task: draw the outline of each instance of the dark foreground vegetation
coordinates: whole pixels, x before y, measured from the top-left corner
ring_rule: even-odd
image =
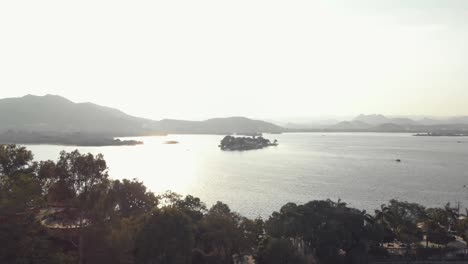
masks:
[[[157,196],[147,190],[144,185],[136,180],[113,180],[108,177],[106,164],[102,155],[81,154],[77,151],[69,153],[62,152],[57,161],[34,162],[32,153],[25,148],[12,145],[0,145],[0,263],[63,263],[67,264],[78,263],[166,264],[175,263],[248,263],[254,259],[256,263],[371,263],[376,260],[397,259],[414,260],[464,257],[461,246],[468,235],[468,221],[459,211],[448,204],[441,208],[426,208],[417,204],[393,200],[371,213],[348,207],[343,201],[313,201],[300,205],[289,202],[267,219],[249,219],[231,211],[227,204],[219,202],[209,208],[198,198],[191,196],[184,197],[170,192]]]

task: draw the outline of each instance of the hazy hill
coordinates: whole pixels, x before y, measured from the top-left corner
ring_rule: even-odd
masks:
[[[66,134],[77,135],[76,133],[87,134],[96,134],[110,136],[131,136],[146,135],[156,133],[185,133],[218,134],[266,132],[277,133],[284,131],[282,127],[263,121],[249,119],[244,117],[216,118],[203,121],[165,120],[157,121],[131,116],[119,110],[90,103],[75,103],[65,98],[55,95],[38,96],[29,95],[19,98],[0,99],[0,134],[5,134],[4,139],[12,136],[11,131],[21,132],[22,138],[26,138],[28,134],[34,136],[40,133],[50,135]]]
[[[463,116],[459,117],[454,117],[442,119],[435,119],[425,118],[418,121],[408,118],[390,118],[383,115],[359,115],[351,121],[344,121],[332,126],[327,127],[326,130],[331,131],[349,131],[372,132],[436,132],[465,133],[468,129],[468,118]]]
[[[331,129],[340,130],[351,131],[367,129],[373,126],[371,124],[362,121],[356,120],[352,120],[354,121],[343,121],[338,123],[334,125],[329,127]]]
[[[457,117],[449,118],[448,123],[453,124],[468,124],[468,116],[461,116]]]
[[[101,106],[90,103],[75,103],[65,98],[54,95],[38,96],[29,95],[19,98],[9,98],[0,100],[0,131],[5,131],[9,130],[35,132],[62,132],[66,133],[75,132],[94,133],[114,135],[118,136],[123,135],[131,135],[140,134],[149,131],[148,127],[153,122],[150,120],[130,116],[116,109]]]
[[[418,125],[418,122],[415,121],[409,118],[389,118],[383,115],[363,115],[361,114],[352,121],[358,121],[373,125],[393,124],[400,125]]]
[[[405,132],[410,131],[412,130],[408,127],[392,123],[384,123],[386,124],[381,124],[377,126],[370,129],[373,132]]]
[[[204,129],[212,131],[217,133],[215,134],[225,134],[230,131],[241,133],[253,133],[257,132],[276,133],[280,133],[284,131],[284,128],[271,123],[259,120],[254,120],[243,117],[231,117],[227,118],[217,118],[209,119],[203,122],[202,122]]]
[[[167,132],[168,133],[179,133],[186,134],[184,133],[199,134],[220,134],[243,133],[253,133],[257,132],[274,133],[280,133],[286,130],[281,127],[268,122],[258,120],[254,120],[243,117],[229,117],[227,118],[215,118],[202,121],[190,121],[166,119],[160,121],[154,124],[158,130]]]
[[[425,117],[425,118],[418,120],[418,124],[419,123],[423,125],[434,125],[441,124],[442,120],[435,119],[433,118],[429,118]]]
[[[365,123],[372,125],[377,125],[387,123],[389,123],[389,119],[386,117],[382,115],[365,115],[361,114],[352,120],[353,121],[357,121]]]
[[[54,141],[58,143],[83,141],[83,144],[89,143],[90,139],[97,138],[97,143],[108,144],[110,138],[120,136],[135,136],[166,133],[197,134],[268,133],[320,131],[351,131],[374,132],[436,132],[443,131],[464,132],[468,130],[468,117],[463,116],[441,119],[426,118],[418,121],[408,118],[390,118],[383,115],[360,115],[350,121],[344,121],[338,123],[312,127],[297,127],[287,129],[269,122],[241,117],[215,118],[202,121],[192,121],[168,119],[157,121],[131,116],[119,110],[90,103],[75,103],[65,98],[54,95],[38,96],[28,95],[20,98],[0,99],[0,141],[4,143],[45,142],[49,143]]]

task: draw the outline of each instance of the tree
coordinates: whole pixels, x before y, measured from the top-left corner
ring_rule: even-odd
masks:
[[[173,206],[179,209],[184,211],[187,215],[191,217],[191,218],[194,223],[198,223],[203,217],[205,213],[206,215],[207,210],[206,206],[200,199],[200,198],[192,196],[193,195],[188,195],[183,199],[179,199],[174,201]]]
[[[242,243],[244,246],[244,248],[247,252],[252,254],[255,248],[265,236],[264,225],[264,221],[260,218],[252,220],[242,216],[239,228],[243,233],[242,237],[244,241]]]
[[[126,179],[121,180],[123,181],[116,180],[112,182],[112,186],[110,192],[111,196],[114,201],[116,210],[122,217],[126,217],[138,215],[149,211],[158,205],[158,199],[152,192],[148,192],[145,186],[140,182],[135,179],[131,181]]]
[[[427,218],[425,208],[421,205],[414,203],[405,202],[392,199],[388,206],[390,211],[392,215],[392,221],[390,225],[392,231],[395,235],[398,241],[402,242],[408,245],[418,242],[422,240],[423,235],[422,231],[418,228],[418,224],[423,222]]]
[[[434,221],[429,220],[425,223],[426,235],[426,241],[429,242],[440,245],[445,245],[452,241],[456,240],[455,239],[445,228],[439,225],[440,224]],[[427,243],[426,246],[427,248]]]
[[[10,215],[23,212],[26,210],[39,205],[43,202],[42,198],[42,183],[36,175],[37,163],[33,162],[33,154],[25,148],[14,145],[0,145],[0,215]]]
[[[37,168],[37,163],[33,162],[33,154],[25,148],[14,145],[0,145],[0,246],[0,263],[18,263],[22,262],[35,263],[43,263],[52,262],[52,255],[47,252],[49,245],[42,228],[35,217],[38,207],[42,205],[44,201],[43,197],[42,182],[37,176],[36,172]]]
[[[429,208],[427,209],[426,210],[426,219],[424,220],[429,221],[435,223],[446,228],[448,228],[449,227],[450,217],[445,208]]]
[[[380,207],[380,209],[376,209],[374,218],[381,224],[387,226],[391,226],[393,222],[394,218],[393,214],[390,209],[390,207],[389,207],[384,204],[383,203]]]
[[[304,215],[303,209],[304,209],[302,205],[299,206],[294,203],[288,203],[281,207],[280,212],[273,212],[265,224],[265,229],[267,234],[271,236],[276,238],[285,237],[293,238],[293,240],[303,239],[304,227],[303,219]]]
[[[441,245],[445,245],[455,239],[449,232],[452,226],[454,227],[458,221],[458,215],[455,209],[450,207],[450,204],[446,204],[444,208],[430,208],[426,209],[426,218],[424,222],[424,230],[426,234],[426,248],[429,242]]]
[[[179,203],[182,198],[182,195],[179,194],[171,191],[166,191],[166,192],[158,196],[159,204],[160,207],[173,206],[174,206],[178,203]]]
[[[258,253],[255,259],[256,263],[261,264],[293,264],[306,263],[304,258],[299,255],[297,250],[289,239],[281,238],[265,238],[259,245]]]
[[[78,234],[79,240],[77,245],[78,249],[78,258],[80,264],[85,263],[85,228],[103,221],[107,217],[109,212],[112,208],[106,199],[109,189],[109,183],[106,163],[102,155],[82,154],[77,150],[69,153],[62,151],[56,164],[49,162],[40,164],[44,167],[39,170],[43,178],[47,178],[51,186],[56,186],[60,193],[68,193],[67,196],[70,200],[70,206],[74,209],[75,213],[71,215],[71,221],[77,223]],[[51,189],[51,193],[57,190]]]
[[[230,144],[235,140],[235,138],[231,136],[226,136],[221,140],[220,145],[223,149],[224,148],[228,146]]]
[[[367,253],[364,246],[367,242],[368,236],[364,227],[365,223],[364,214],[356,209],[349,208],[344,205],[327,200],[328,201],[313,201],[304,205],[304,219],[305,225],[304,240],[315,249],[316,257],[323,263],[334,263],[338,261],[339,251],[343,250],[347,256],[354,259],[362,255]],[[365,263],[365,260],[357,262],[350,263]]]
[[[238,242],[240,238],[238,227],[239,217],[237,214],[232,213],[230,209],[225,203],[218,202],[211,207],[200,223],[200,244],[205,250],[205,251],[217,256],[222,259],[224,263],[231,263],[233,254],[240,251]]]
[[[330,200],[325,201],[312,201],[302,205],[298,205],[291,203],[287,204],[281,208],[280,212],[274,212],[265,224],[267,234],[276,238],[287,238],[291,240],[296,249],[303,249],[304,255],[312,255],[322,263],[338,263],[340,256],[340,252],[344,252],[349,263],[367,263],[367,258],[368,248],[371,243],[378,243],[381,238],[377,232],[374,219],[365,213],[355,209],[347,207],[342,201],[334,202]]]
[[[458,235],[464,239],[464,240],[468,242],[468,217],[465,216],[464,218],[458,221],[456,227],[457,235]],[[468,209],[467,210],[468,212]]]
[[[446,226],[447,230],[454,228],[458,220],[459,214],[459,208],[451,207],[451,205],[452,204],[448,203],[444,206],[444,209],[446,213],[448,221],[448,223]]]
[[[0,145],[0,174],[4,177],[14,177],[19,174],[25,174],[29,173],[34,172],[37,164],[33,162],[33,156],[32,152],[27,150],[25,147],[22,147],[12,144],[8,145]]]
[[[225,263],[232,263],[234,254],[241,257],[247,254],[251,254],[256,247],[259,238],[263,232],[263,225],[260,221],[254,222],[231,211],[227,205],[221,202],[214,204],[200,222],[199,226],[200,238],[200,246],[207,252],[218,257]]]
[[[193,226],[190,217],[175,208],[167,207],[156,210],[149,216],[144,225],[138,234],[136,240],[135,259],[135,263],[140,264],[146,263],[163,264],[179,264],[190,263],[191,253],[194,246]]]

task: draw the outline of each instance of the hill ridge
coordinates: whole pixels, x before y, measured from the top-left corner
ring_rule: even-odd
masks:
[[[275,133],[284,132],[283,128],[274,124],[259,120],[255,120],[244,117],[236,116],[224,118],[220,117],[212,118],[202,121],[196,121],[165,119],[158,121],[129,115],[119,109],[100,105],[90,102],[76,103],[62,96],[49,94],[42,96],[38,96],[29,94],[22,97],[17,97],[0,99],[0,133],[7,131],[38,132],[43,133],[77,133],[100,134],[116,137],[145,135],[157,133],[186,133],[209,134],[224,134],[235,133],[271,132]]]

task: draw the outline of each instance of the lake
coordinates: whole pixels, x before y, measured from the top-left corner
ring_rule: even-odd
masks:
[[[209,206],[218,201],[226,202],[233,210],[250,217],[267,217],[287,202],[303,203],[315,199],[342,199],[351,206],[372,212],[382,204],[393,198],[415,202],[430,206],[442,206],[449,202],[454,205],[460,201],[463,207],[468,206],[468,190],[463,186],[468,184],[468,138],[458,137],[415,137],[408,134],[362,133],[300,133],[295,134],[265,135],[269,140],[278,139],[280,145],[259,150],[240,152],[228,152],[219,150],[218,145],[223,136],[213,135],[170,135],[163,137],[147,137],[131,138],[144,141],[144,145],[132,146],[90,147],[78,147],[47,145],[27,145],[28,149],[32,150],[36,160],[57,159],[61,150],[71,151],[78,148],[81,152],[102,153],[107,161],[110,176],[115,179],[134,178],[143,181],[146,186],[155,193],[159,193],[170,190],[183,194],[191,194],[200,198]],[[163,144],[170,140],[179,141],[179,144]]]

